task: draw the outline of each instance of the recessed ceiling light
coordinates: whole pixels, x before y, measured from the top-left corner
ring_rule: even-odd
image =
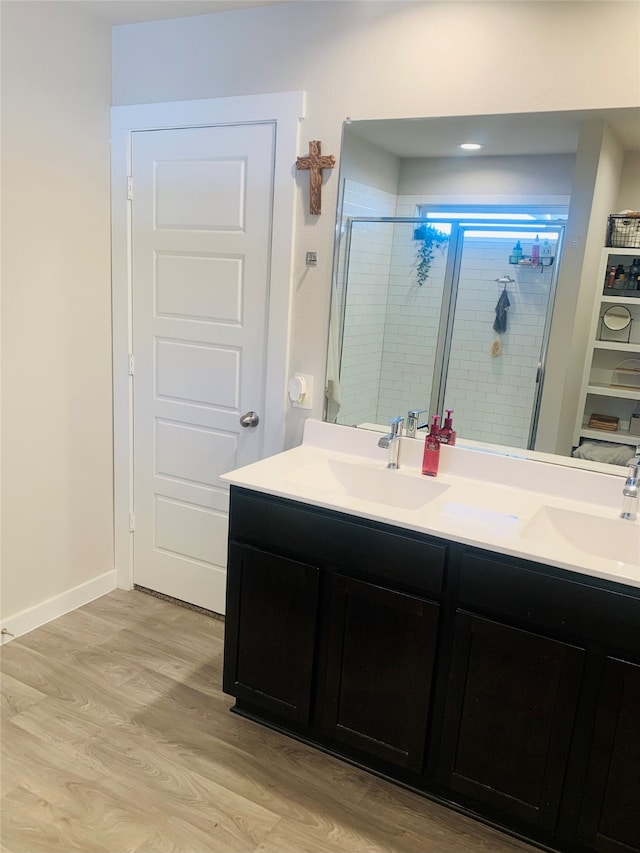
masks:
[[[459,145],[460,148],[466,150],[480,150],[483,146],[482,144],[471,142],[466,142]]]

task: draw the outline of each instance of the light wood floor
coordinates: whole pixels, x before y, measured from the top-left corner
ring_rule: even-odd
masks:
[[[116,591],[2,647],[2,751],[0,803],[0,853],[90,852],[157,853],[164,851],[239,853],[329,853],[333,851],[449,853],[522,853],[535,849],[229,712],[232,701],[220,691],[224,623],[137,591]]]

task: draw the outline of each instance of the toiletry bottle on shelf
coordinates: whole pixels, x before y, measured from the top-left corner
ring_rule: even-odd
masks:
[[[444,420],[444,425],[440,430],[439,436],[441,444],[447,444],[451,446],[455,445],[457,433],[452,427],[452,416],[453,410],[447,409],[446,411],[447,415]]]
[[[640,290],[640,258],[634,258],[629,270],[627,284],[627,289],[635,291]]]
[[[542,265],[546,266],[550,266],[553,261],[553,251],[552,246],[549,240],[545,239],[542,244],[540,251],[540,261]]]
[[[616,270],[615,266],[610,266],[607,276],[606,285],[607,288],[612,288],[615,286]]]
[[[509,258],[509,263],[513,265],[519,264],[522,259],[523,255],[523,251],[519,240],[518,240],[512,250],[512,252]]]
[[[539,237],[537,234],[534,243],[533,241],[531,252],[531,264],[540,264],[540,242]]]
[[[623,264],[618,264],[616,268],[616,277],[615,286],[619,288],[625,288],[626,280],[626,276],[625,269]]]
[[[425,438],[422,467],[422,475],[437,476],[438,471],[440,450],[439,421],[440,415],[433,415],[430,431]]]

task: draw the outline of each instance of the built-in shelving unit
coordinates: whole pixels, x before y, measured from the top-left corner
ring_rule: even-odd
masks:
[[[640,248],[604,248],[598,275],[598,295],[595,301],[589,340],[589,347],[586,358],[573,442],[575,447],[584,439],[634,445],[640,445],[640,436],[629,431],[632,412],[640,410],[640,390],[611,385],[613,374],[619,363],[627,359],[640,356],[640,298],[636,296],[608,295],[603,291],[606,273],[610,267],[622,263],[626,266],[630,264],[630,259],[640,256]],[[603,340],[603,325],[602,320],[604,312],[613,305],[625,306],[631,314],[631,329],[623,333],[628,340]],[[609,415],[619,418],[618,429],[614,431],[589,427],[589,421],[593,414]]]

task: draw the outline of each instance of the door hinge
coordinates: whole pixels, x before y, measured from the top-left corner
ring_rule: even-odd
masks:
[[[134,374],[134,355],[131,353],[129,353],[128,358],[128,374],[131,376],[135,375]]]
[[[132,533],[134,532],[135,522],[135,517],[133,512],[131,512],[129,518],[129,532]]]
[[[131,176],[127,176],[127,200],[132,200],[132,178]]]

